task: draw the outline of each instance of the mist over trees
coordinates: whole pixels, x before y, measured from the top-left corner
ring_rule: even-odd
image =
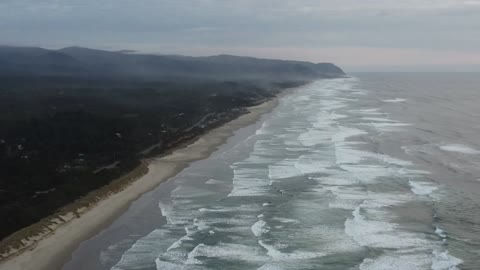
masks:
[[[57,50],[0,46],[0,213],[5,219],[0,225],[0,239],[53,213],[61,207],[105,185],[139,165],[142,158],[160,154],[246,112],[246,107],[258,104],[273,97],[283,89],[300,85],[314,79],[346,76],[342,70],[332,64],[316,64],[305,62],[270,60],[224,55],[208,57],[164,56],[132,54],[123,52],[113,52],[74,47]]]

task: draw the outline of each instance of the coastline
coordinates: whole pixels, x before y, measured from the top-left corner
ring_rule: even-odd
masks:
[[[220,146],[238,129],[254,123],[259,120],[262,115],[271,111],[277,106],[280,95],[257,106],[247,108],[249,112],[219,127],[213,129],[197,138],[191,143],[182,147],[175,149],[169,154],[156,158],[151,159],[148,165],[148,171],[144,171],[144,174],[138,177],[130,176],[131,179],[138,179],[131,182],[118,192],[98,201],[92,206],[80,213],[69,213],[71,218],[52,229],[50,233],[36,239],[32,235],[30,238],[34,243],[23,249],[15,252],[9,257],[0,262],[0,269],[19,270],[52,270],[61,268],[81,242],[97,234],[125,211],[129,205],[143,194],[153,189],[163,182],[174,176],[194,161],[206,158]]]

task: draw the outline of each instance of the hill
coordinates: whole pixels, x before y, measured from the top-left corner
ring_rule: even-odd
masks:
[[[270,99],[283,89],[300,85],[314,79],[346,76],[342,70],[332,64],[262,59],[227,55],[204,57],[146,55],[72,47],[56,50],[28,47],[4,47],[0,48],[0,213],[5,219],[0,225],[0,238],[32,224],[91,192],[108,185],[115,179],[138,167],[142,159],[163,153],[247,112],[245,107],[258,104]]]
[[[227,55],[221,55],[205,57],[196,57],[164,55],[133,54],[128,51],[112,51],[98,50],[79,47],[70,47],[57,50],[52,50],[30,47],[18,47],[0,46],[0,75],[18,75],[53,76],[127,78],[148,80],[171,77],[189,77],[219,79],[273,79],[278,78],[302,80],[337,77],[346,75],[341,69],[330,63],[320,63],[316,64],[308,62],[264,59]]]

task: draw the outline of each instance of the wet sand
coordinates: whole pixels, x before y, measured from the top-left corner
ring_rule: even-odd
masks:
[[[217,128],[210,131],[191,144],[176,150],[170,154],[153,160],[148,165],[148,173],[123,190],[101,201],[90,210],[80,216],[58,227],[52,234],[38,242],[34,247],[8,259],[0,263],[0,269],[17,270],[53,270],[61,268],[81,242],[94,236],[110,224],[129,207],[129,205],[143,194],[153,189],[166,180],[171,178],[194,161],[206,158],[220,146],[238,129],[255,122],[264,114],[270,111],[278,105],[278,99],[273,99],[260,105],[248,108],[250,112]]]

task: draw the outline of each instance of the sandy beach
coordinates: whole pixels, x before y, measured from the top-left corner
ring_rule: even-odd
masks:
[[[143,176],[121,191],[97,203],[94,207],[82,214],[55,228],[54,232],[41,239],[28,249],[6,259],[0,263],[0,270],[53,270],[61,268],[81,242],[95,235],[110,224],[118,216],[128,209],[129,205],[143,194],[153,189],[163,182],[171,178],[194,161],[206,158],[220,146],[238,129],[256,122],[261,116],[275,108],[278,103],[278,97],[256,106],[248,108],[250,112],[219,127],[210,131],[192,143],[163,157],[151,160],[148,166],[148,172]]]

